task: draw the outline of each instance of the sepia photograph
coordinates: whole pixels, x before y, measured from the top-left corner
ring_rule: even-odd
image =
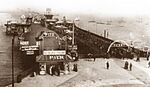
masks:
[[[150,87],[150,58],[149,60],[150,52],[150,0],[4,0],[0,2],[0,87]]]

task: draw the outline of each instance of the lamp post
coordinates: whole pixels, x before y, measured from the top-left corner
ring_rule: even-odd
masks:
[[[12,87],[14,87],[14,56],[13,58],[14,52],[14,43],[15,35],[13,35],[12,42]]]
[[[73,36],[72,41],[72,45],[74,45],[74,34],[75,24],[73,19]]]
[[[75,18],[73,21],[73,32],[72,45],[76,44],[75,43],[74,37],[76,36],[74,36],[75,32],[75,21],[79,21],[79,18]]]

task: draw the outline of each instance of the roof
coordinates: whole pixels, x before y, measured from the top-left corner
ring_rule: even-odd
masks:
[[[62,21],[57,21],[56,24],[61,24],[65,22],[61,20]],[[70,21],[66,21],[66,23],[71,24],[72,24],[74,23]]]
[[[56,22],[58,20],[52,19],[46,19],[46,21],[51,22]]]
[[[62,25],[57,25],[55,27],[57,28],[66,29],[68,28]]]

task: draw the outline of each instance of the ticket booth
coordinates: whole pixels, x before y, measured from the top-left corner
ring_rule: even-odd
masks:
[[[65,56],[66,58],[66,51],[64,50],[47,50],[43,51],[43,54],[36,57],[36,62],[40,63],[39,64],[39,73],[40,75],[44,75],[48,73],[49,74],[53,73],[51,71],[52,67],[55,68],[56,73],[58,74],[57,70],[58,71],[59,69],[59,72],[61,68],[59,67],[63,66],[63,62],[67,61],[66,60]]]

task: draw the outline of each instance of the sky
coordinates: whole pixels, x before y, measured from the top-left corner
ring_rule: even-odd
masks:
[[[45,10],[45,8],[50,8],[55,11],[60,12],[80,13],[84,13],[88,14],[89,13],[100,14],[117,15],[150,15],[150,4],[149,6],[150,0],[2,0],[0,3],[0,11],[4,11],[13,10],[17,8],[33,8],[41,10]]]

